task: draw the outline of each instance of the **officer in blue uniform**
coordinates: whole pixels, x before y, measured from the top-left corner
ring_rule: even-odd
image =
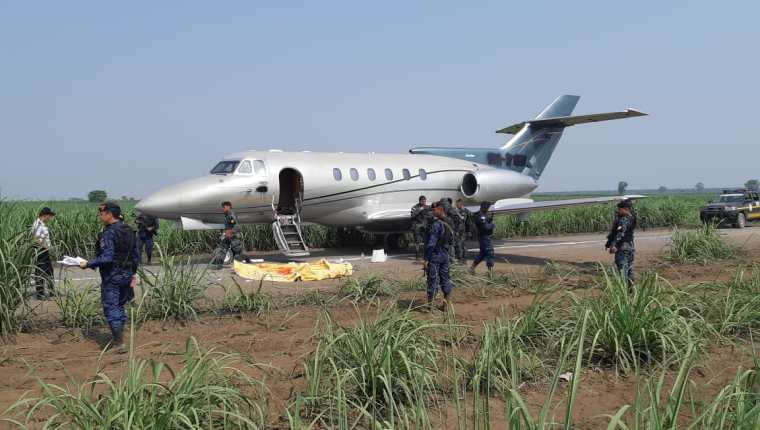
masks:
[[[96,246],[96,259],[81,262],[80,267],[84,268],[99,269],[101,278],[101,300],[105,316],[112,333],[111,347],[118,353],[123,353],[127,351],[124,341],[123,333],[127,318],[124,306],[134,298],[134,289],[137,279],[136,271],[139,264],[139,253],[134,231],[121,219],[121,209],[116,203],[109,202],[99,205],[100,220],[106,226],[98,238]]]
[[[479,253],[474,260],[469,273],[474,273],[476,267],[485,259],[489,274],[492,270],[494,265],[494,250],[491,235],[492,237],[495,227],[492,217],[487,213],[492,203],[485,201],[480,204],[480,211],[474,215],[474,221],[477,232],[479,245]]]
[[[453,231],[450,225],[446,222],[445,213],[445,208],[441,202],[434,202],[431,206],[435,218],[430,227],[425,249],[425,260],[424,265],[427,278],[427,304],[428,310],[432,310],[432,304],[437,292],[440,287],[444,295],[444,308],[448,304],[453,287],[449,274],[450,262],[449,250],[451,241],[453,237]]]
[[[140,214],[135,221],[138,227],[138,249],[141,255],[144,249],[147,261],[147,264],[151,264],[154,241],[153,237],[158,234],[159,223],[157,218],[146,214]]]
[[[429,225],[432,221],[430,213],[431,210],[427,204],[426,196],[420,195],[418,200],[418,204],[414,205],[411,209],[412,230],[415,242],[415,258],[418,259],[421,253],[420,250],[424,255],[424,249],[426,233]]]
[[[629,286],[632,286],[634,281],[633,272],[633,267],[635,250],[634,245],[634,232],[637,222],[633,209],[631,200],[626,199],[617,204],[617,215],[605,246],[609,253],[615,255],[615,264],[620,274],[624,276]]]

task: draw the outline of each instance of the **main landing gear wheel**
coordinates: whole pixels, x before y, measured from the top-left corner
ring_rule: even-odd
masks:
[[[410,243],[409,239],[406,234],[388,234],[383,236],[383,246],[386,252],[394,250],[404,250],[409,247]]]
[[[396,249],[401,250],[405,250],[409,247],[410,243],[408,236],[405,234],[399,234],[395,236],[392,246]]]

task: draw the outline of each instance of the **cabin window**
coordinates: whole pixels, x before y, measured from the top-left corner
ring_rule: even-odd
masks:
[[[359,175],[357,169],[353,168],[351,168],[349,172],[350,174],[351,179],[354,181],[358,181],[359,177]]]
[[[340,169],[336,168],[334,168],[333,171],[333,176],[336,181],[341,181],[342,179],[342,174]]]
[[[409,180],[411,177],[411,175],[409,169],[404,168],[403,170],[402,168],[402,173],[403,177],[405,180]]]
[[[258,175],[266,175],[266,168],[265,163],[261,160],[254,160],[253,163],[253,169],[255,174]]]
[[[393,173],[391,169],[387,168],[384,171],[386,179],[390,181],[391,180],[393,180]]]
[[[374,181],[376,178],[376,174],[374,169],[372,168],[368,168],[367,171],[367,177],[368,177],[370,181]]]
[[[525,155],[515,154],[517,155],[513,155],[512,162],[513,165],[517,167],[525,167],[527,163],[527,158]]]
[[[239,167],[237,172],[240,174],[251,174],[253,170],[252,167],[251,163],[249,160],[245,160],[241,162],[240,167]]]
[[[419,176],[421,180],[426,180],[427,178],[427,172],[423,169],[419,169]]]
[[[487,163],[490,165],[496,166],[500,167],[502,164],[502,158],[500,153],[489,152],[486,157],[487,159]]]
[[[212,174],[230,174],[234,172],[240,161],[221,161],[209,172]]]

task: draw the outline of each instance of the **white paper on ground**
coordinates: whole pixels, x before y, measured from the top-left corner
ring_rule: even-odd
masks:
[[[381,249],[377,250],[373,250],[373,253],[371,258],[371,262],[373,263],[377,263],[384,262],[387,260],[387,256],[384,252],[384,249]]]
[[[66,266],[79,266],[81,262],[86,261],[86,260],[80,257],[77,257],[65,256],[57,263],[59,263]]]

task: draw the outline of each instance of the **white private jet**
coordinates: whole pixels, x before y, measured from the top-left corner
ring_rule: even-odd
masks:
[[[399,245],[411,225],[410,208],[422,194],[430,201],[462,198],[467,206],[477,207],[481,201],[493,202],[493,214],[525,214],[538,210],[593,204],[641,196],[616,196],[536,202],[526,197],[534,190],[565,128],[578,124],[647,115],[633,109],[617,112],[571,116],[580,96],[564,95],[559,97],[535,118],[496,131],[514,135],[502,148],[450,148],[424,147],[411,149],[408,154],[287,152],[277,150],[241,152],[225,157],[206,176],[190,180],[159,190],[138,203],[136,210],[161,218],[179,221],[184,229],[220,229],[223,216],[220,205],[224,201],[230,201],[241,223],[271,223],[278,247],[287,256],[303,256],[309,253],[301,231],[302,223],[308,223],[359,228],[367,231],[390,234],[390,242]]]

